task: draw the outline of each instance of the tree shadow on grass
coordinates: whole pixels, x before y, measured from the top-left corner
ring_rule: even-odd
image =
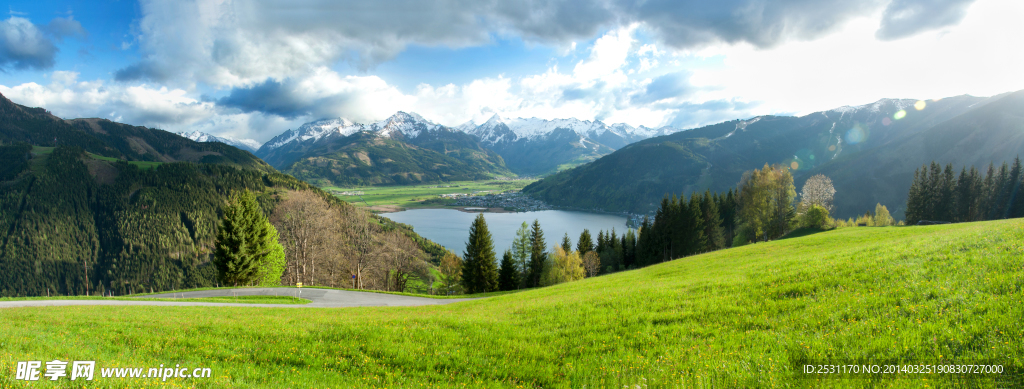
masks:
[[[832,229],[805,228],[799,228],[788,233],[777,239],[780,240],[784,239],[797,238],[807,236],[831,230]]]

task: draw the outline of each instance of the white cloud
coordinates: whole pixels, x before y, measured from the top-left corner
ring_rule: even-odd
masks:
[[[760,109],[761,113],[784,112],[808,113],[840,106],[868,103],[883,98],[935,98],[966,94],[986,96],[1024,88],[1024,78],[1019,75],[1024,65],[1024,52],[1020,51],[1024,29],[1019,17],[1024,16],[1024,4],[1019,2],[979,1],[974,5],[959,26],[892,41],[878,41],[874,35],[879,23],[877,18],[859,19],[833,34],[814,41],[789,43],[772,50],[760,50],[748,45],[720,46],[701,51],[702,56],[724,56],[723,68],[695,70],[691,81],[697,85],[713,85],[721,88],[701,95],[703,99],[732,98],[766,102]]]

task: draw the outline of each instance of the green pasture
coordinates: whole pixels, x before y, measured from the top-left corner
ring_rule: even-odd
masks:
[[[40,171],[43,167],[49,155],[52,154],[54,147],[33,146],[31,152],[34,156],[30,161],[30,169],[36,172]],[[128,163],[136,166],[143,170],[154,168],[164,162],[142,161],[128,161]],[[121,160],[111,157],[106,157],[87,152],[88,157],[93,159],[102,160],[108,162],[116,162]],[[45,156],[42,158],[35,158],[39,156]]]
[[[438,195],[455,193],[470,194],[477,194],[500,193],[508,191],[517,191],[537,180],[532,179],[505,181],[496,180],[474,181],[460,181],[437,184],[397,186],[359,187],[348,188],[332,187],[321,188],[354,205],[362,207],[383,206],[395,206],[403,208],[434,207],[451,204],[453,200],[441,199]],[[340,192],[358,192],[363,191],[363,195],[341,195]]]
[[[91,381],[87,387],[305,388],[498,387],[512,388],[811,387],[1021,387],[1024,353],[1024,219],[921,227],[848,228],[713,252],[644,268],[538,289],[441,306],[304,309],[229,307],[80,306],[0,309],[0,387],[27,387],[13,378],[17,361],[96,360],[98,367],[149,367],[164,364],[212,368],[212,379],[111,379]],[[865,375],[835,379],[801,373],[803,364],[932,364],[937,365],[989,363],[1003,365],[1003,375],[929,374]],[[32,383],[31,387],[53,387],[48,381]],[[64,379],[57,386],[82,387]]]

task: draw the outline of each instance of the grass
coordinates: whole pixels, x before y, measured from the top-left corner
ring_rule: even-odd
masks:
[[[193,298],[148,298],[144,299],[129,297],[109,297],[87,296],[65,296],[43,297],[6,297],[0,298],[0,302],[5,301],[44,300],[98,300],[145,301],[180,302],[228,303],[257,304],[307,304],[311,302],[310,300],[288,296],[260,296],[250,295],[248,296],[236,296]]]
[[[909,375],[847,379],[812,377],[800,373],[805,363],[894,363],[907,364],[996,363],[1018,373],[1024,364],[1024,261],[1024,219],[922,227],[848,228],[699,255],[641,269],[507,295],[440,306],[289,310],[269,308],[151,307],[43,307],[0,309],[0,386],[23,387],[11,379],[17,360],[96,360],[98,367],[153,367],[162,364],[213,368],[211,379],[112,379],[93,381],[89,387],[168,386],[208,388],[305,387],[653,387],[1021,387],[1024,381],[1021,375],[961,381],[965,376]],[[32,386],[52,386],[47,380]]]
[[[30,161],[30,169],[34,172],[39,172],[45,166],[45,162],[50,154],[52,154],[54,147],[33,146],[31,153],[35,156],[46,156],[43,158],[32,158]],[[162,162],[144,161],[128,161],[128,163],[136,166],[143,170],[151,169],[163,163]],[[121,160],[111,157],[106,157],[87,152],[88,157],[93,159],[102,160],[108,162],[116,162]]]
[[[468,295],[434,295],[404,292],[385,291],[330,287],[324,286],[304,286],[303,289],[326,289],[385,294],[401,295],[406,296],[440,299],[482,298],[517,293],[521,291],[501,291]],[[124,296],[127,297],[138,297],[161,294],[211,290],[224,289],[244,289],[249,287],[208,287],[206,288],[199,288],[157,292],[149,293],[140,293]],[[274,288],[295,288],[292,286],[271,286]],[[265,287],[251,287],[254,288],[267,288]],[[1,297],[0,301],[3,301]]]
[[[377,207],[382,206],[406,208],[441,207],[455,202],[437,197],[443,194],[462,193],[469,194],[487,191],[491,193],[499,193],[512,190],[519,190],[537,180],[526,180],[500,181],[496,180],[474,181],[462,181],[438,184],[402,186],[360,187],[347,188],[333,187],[326,187],[322,188],[357,206],[366,207]],[[341,192],[363,192],[363,195],[340,195]]]

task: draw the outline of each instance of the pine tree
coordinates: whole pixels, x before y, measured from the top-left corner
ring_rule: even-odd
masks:
[[[246,191],[237,195],[232,203],[225,209],[216,240],[214,263],[217,268],[221,282],[226,285],[278,285],[284,269],[284,251],[278,240],[278,232],[263,213],[253,193]]]
[[[945,221],[953,221],[953,199],[955,190],[956,180],[953,171],[952,164],[947,164],[939,181],[939,188],[938,199],[935,211],[935,215],[936,220]]]
[[[503,256],[500,266],[498,277],[499,290],[506,291],[518,289],[520,283],[519,282],[518,271],[514,262],[512,253],[510,250],[506,250]]]
[[[582,258],[586,253],[594,250],[592,239],[590,233],[588,229],[584,229],[579,238],[577,244],[577,250]]]
[[[701,216],[702,216],[701,225],[705,241],[704,247],[701,248],[700,252],[708,252],[724,248],[724,241],[723,230],[721,226],[722,222],[720,217],[718,205],[709,189],[706,191],[700,200]]]
[[[481,293],[494,291],[498,289],[498,273],[492,238],[487,227],[483,214],[481,212],[475,219],[470,228],[469,237],[464,254],[464,260],[462,280],[466,293]]]
[[[1022,165],[1019,157],[1015,157],[1011,170],[1010,177],[1010,182],[1012,186],[1010,190],[1010,202],[1008,214],[1008,217],[1015,218],[1024,217],[1024,194],[1020,193],[1022,186],[1022,180],[1024,180],[1024,171],[1022,171]]]
[[[924,166],[920,169],[916,169],[914,173],[914,178],[908,194],[907,205],[907,209],[905,215],[908,224],[912,225],[916,224],[921,220],[923,220],[925,208],[925,187],[924,182],[926,181],[923,175],[928,171]]]
[[[530,228],[528,224],[524,221],[516,233],[512,249],[514,261],[519,272],[520,287],[526,282],[529,266],[529,260],[531,252]]]
[[[528,287],[539,287],[547,258],[546,249],[546,245],[540,225],[536,218],[533,224],[530,238],[531,242],[531,253],[527,284]]]
[[[572,244],[571,240],[566,232],[563,237],[562,241],[561,246],[566,253],[568,253],[572,251]]]

